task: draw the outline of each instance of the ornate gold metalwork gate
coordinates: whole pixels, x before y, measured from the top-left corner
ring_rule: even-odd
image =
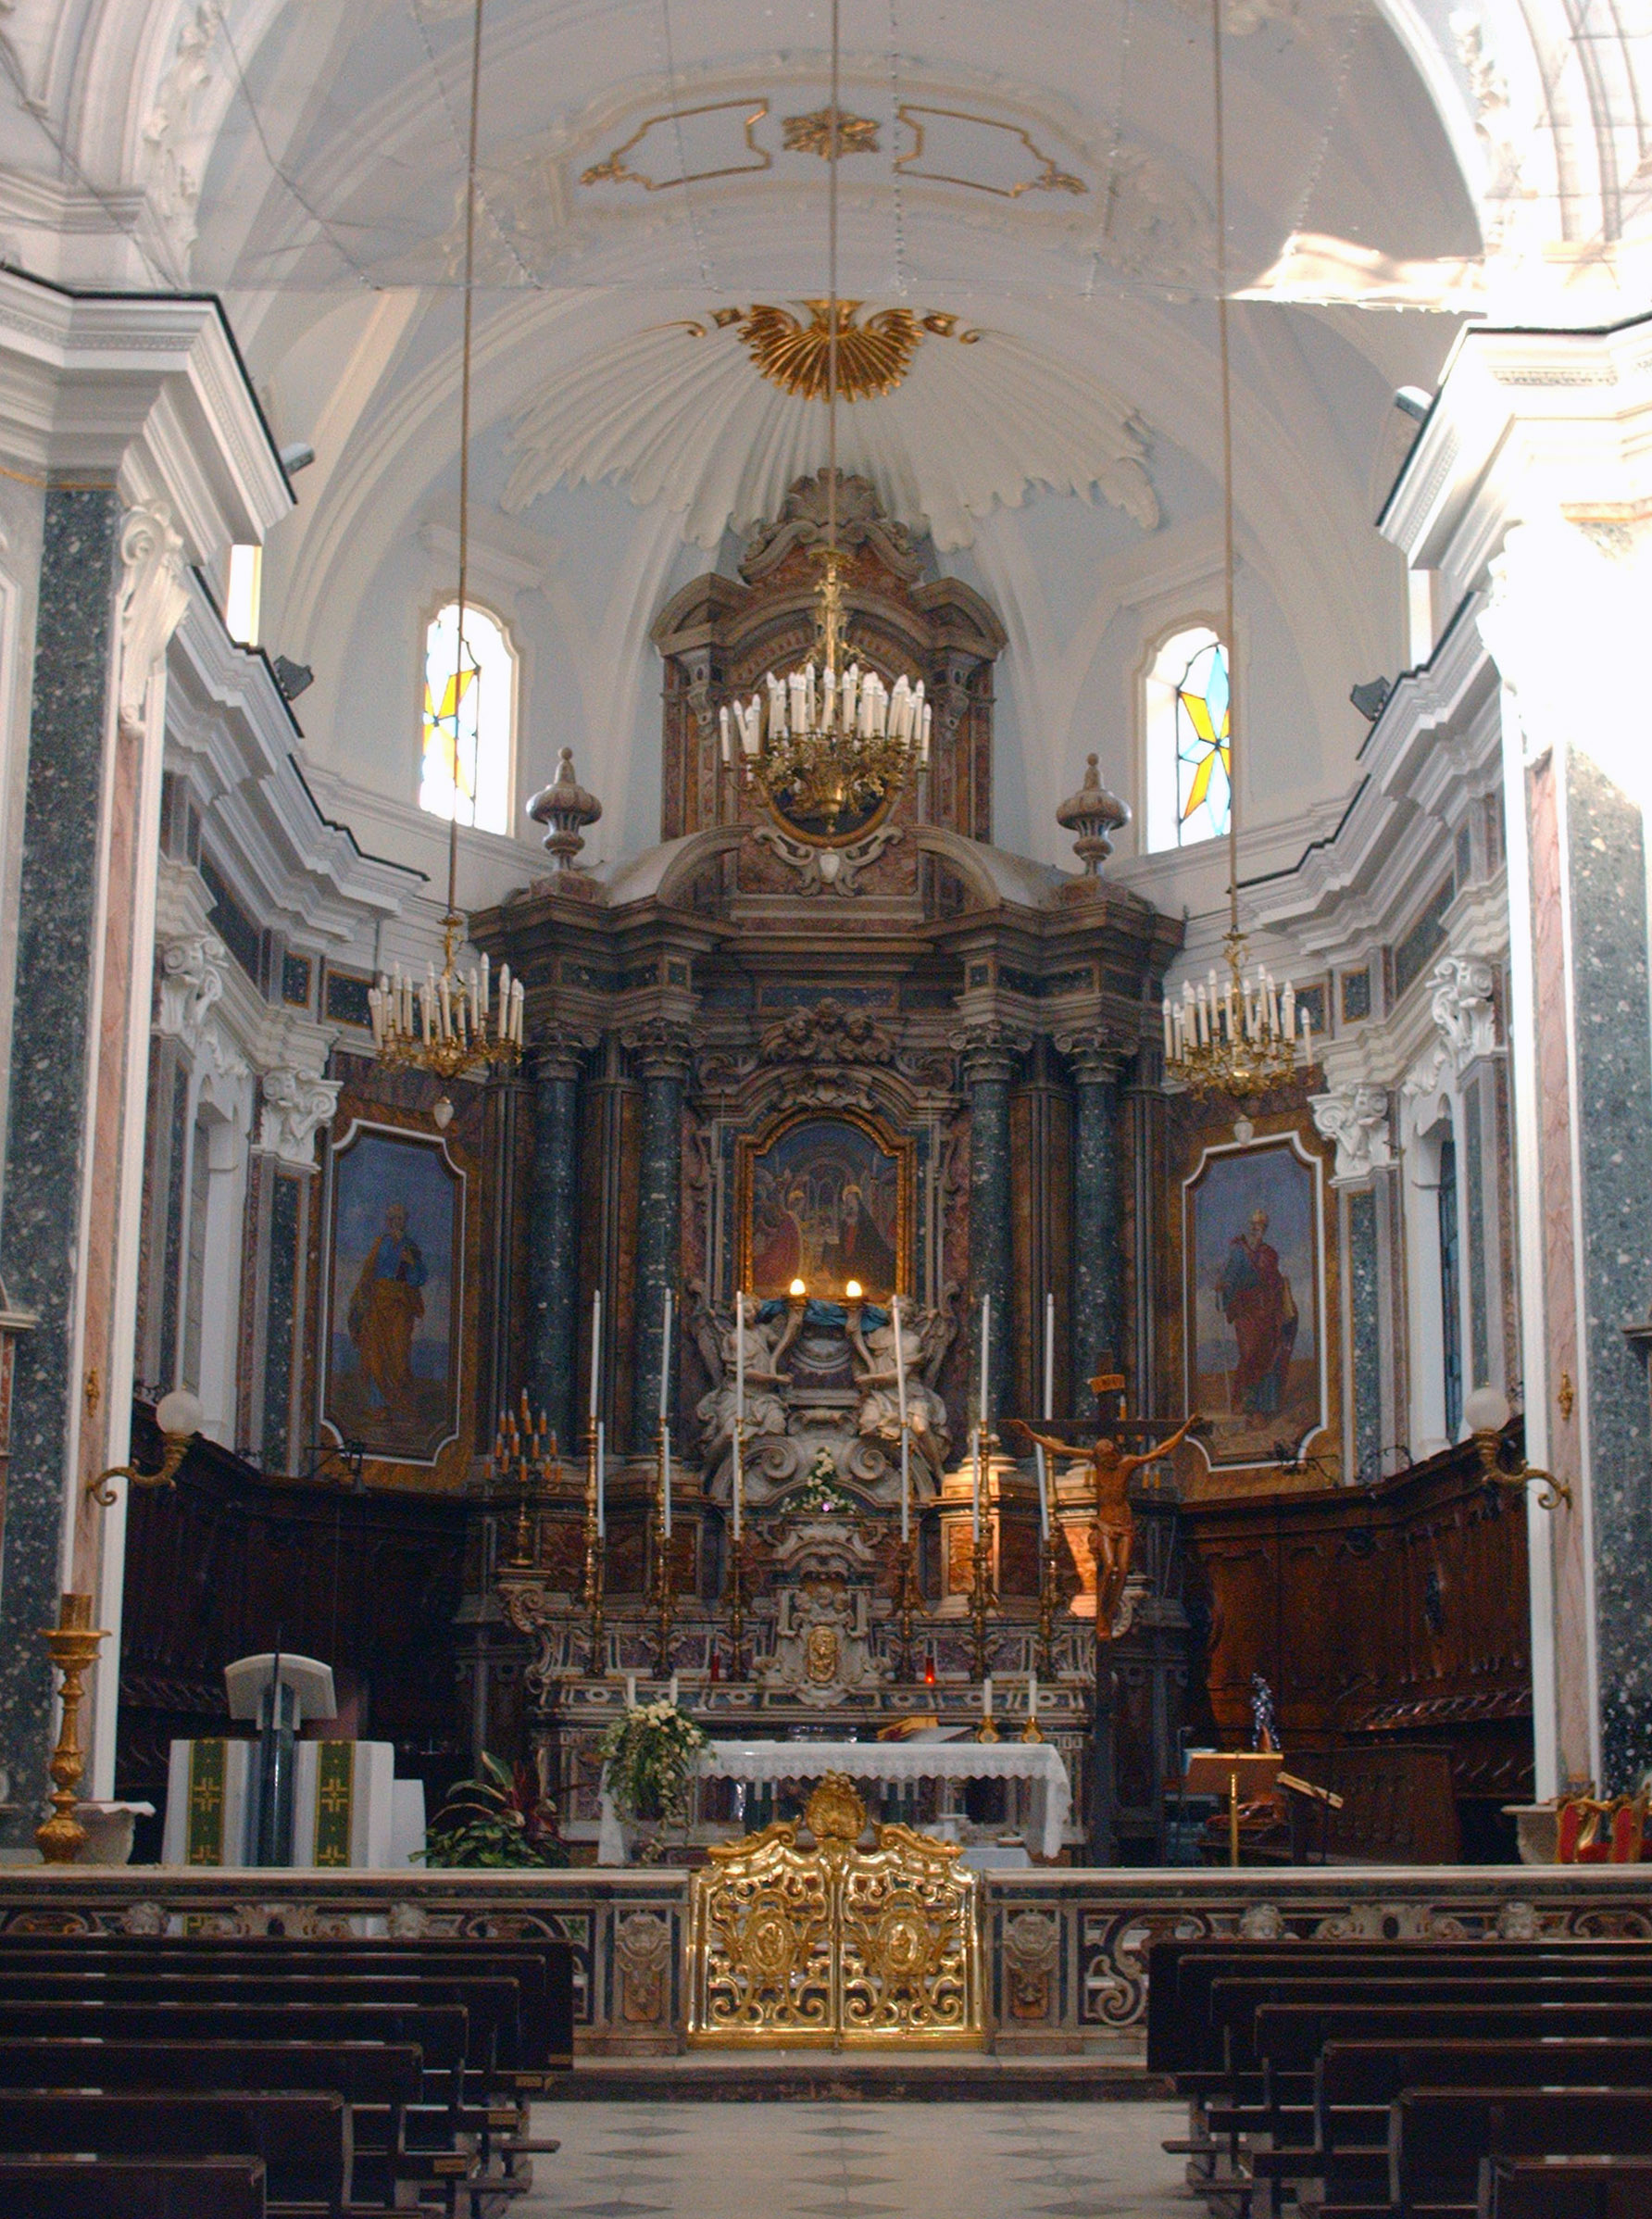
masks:
[[[982,2047],[985,2037],[975,1875],[958,1868],[957,1849],[899,1825],[880,1826],[874,1850],[858,1849],[867,1810],[847,1778],[832,1774],[814,1791],[805,1813],[816,1848],[800,1851],[795,1824],[775,1824],[758,1835],[709,1849],[710,1865],[693,1875],[688,1944],[689,2040],[694,2043],[782,2047],[911,2044]]]

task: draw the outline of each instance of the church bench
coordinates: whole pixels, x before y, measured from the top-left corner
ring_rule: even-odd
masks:
[[[111,2094],[158,2092],[194,2096],[319,2090],[337,2093],[350,2109],[356,2180],[379,2184],[371,2192],[381,2193],[402,2152],[404,2114],[419,2101],[424,2084],[422,2056],[417,2047],[355,2041],[327,2043],[142,2040],[124,2042],[84,2038],[0,2042],[0,2091],[66,2089]]]
[[[516,2075],[525,2093],[544,2084],[533,2076],[570,2070],[573,2061],[573,1952],[568,1941],[551,1937],[470,1939],[465,1937],[292,1938],[284,1937],[90,1936],[52,1937],[9,1932],[0,1934],[0,1969],[13,1962],[28,1964],[137,1962],[164,1965],[172,1961],[230,1968],[415,1975],[433,1978],[469,1975],[516,1979],[520,1989],[522,2060]]]
[[[1482,2160],[1476,2219],[1644,2219],[1652,2209],[1652,2157],[1584,2155],[1533,2158],[1500,2156]]]
[[[1652,2089],[1596,2088],[1484,2089],[1408,2089],[1390,2106],[1388,2201],[1393,2212],[1420,2219],[1425,2213],[1475,2219],[1482,2161],[1499,2156],[1644,2156],[1652,2147]]]
[[[352,2203],[352,2149],[350,2110],[339,2093],[315,2091],[281,2094],[263,2092],[200,2097],[161,2092],[117,2095],[61,2089],[0,2092],[0,2156],[67,2155],[125,2158],[249,2157],[264,2161],[268,2209],[296,2219],[343,2219]]]
[[[107,2160],[86,2162],[51,2158],[0,2156],[0,2210],[7,2219],[266,2219],[265,2168],[260,2159],[224,2157],[190,2160]]]
[[[1642,1962],[1652,1971],[1652,1942],[1634,1939],[1539,1939],[1531,1941],[1434,1942],[1405,1943],[1368,1940],[1156,1942],[1150,1950],[1147,2004],[1148,2070],[1172,2075],[1212,2063],[1206,2043],[1211,1987],[1218,1978],[1313,1973],[1318,1966],[1351,1982],[1416,1970],[1444,1970],[1457,1962],[1496,1977],[1507,1967],[1529,1967],[1535,1959],[1551,1960],[1561,1969],[1600,1959],[1614,1964]]]
[[[1225,2040],[1225,2067],[1234,2074],[1254,2071],[1261,2062],[1255,2035],[1258,2012],[1271,2006],[1357,2004],[1372,2008],[1485,2003],[1498,2008],[1549,2002],[1652,2004],[1652,1966],[1641,1977],[1617,1975],[1598,1966],[1578,1973],[1540,1972],[1514,1976],[1477,1975],[1458,1967],[1430,1975],[1353,1981],[1326,1977],[1217,1982],[1212,1998],[1212,2024]]]

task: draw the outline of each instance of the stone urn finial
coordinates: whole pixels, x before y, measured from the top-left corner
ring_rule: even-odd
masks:
[[[1083,865],[1085,875],[1096,875],[1101,863],[1112,850],[1111,834],[1129,822],[1131,814],[1128,805],[1104,786],[1099,778],[1097,754],[1088,755],[1084,782],[1079,792],[1061,803],[1056,810],[1057,822],[1080,834],[1073,846]]]
[[[526,810],[532,820],[549,826],[542,845],[553,859],[553,868],[557,873],[573,868],[575,857],[584,846],[583,828],[601,819],[601,803],[576,781],[571,748],[565,747],[560,751],[556,777],[552,784],[532,796]]]

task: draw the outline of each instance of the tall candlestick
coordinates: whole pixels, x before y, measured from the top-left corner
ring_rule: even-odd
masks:
[[[668,1544],[672,1537],[672,1499],[670,1433],[669,1425],[662,1424],[661,1433],[662,1456],[661,1472],[662,1537]]]
[[[670,1347],[672,1310],[672,1292],[668,1286],[664,1298],[658,1410],[659,1421],[662,1427],[668,1423],[670,1373],[671,1370]]]
[[[745,1410],[744,1306],[745,1298],[743,1292],[737,1294],[735,1316],[736,1364],[736,1398],[733,1435],[733,1456],[732,1486],[732,1536],[736,1545],[741,1540],[742,1528],[743,1435]]]
[[[900,1298],[896,1295],[892,1300],[899,1423],[901,1437],[901,1538],[904,1545],[909,1538],[910,1490],[909,1443],[903,1330],[900,1310]]]
[[[1046,1423],[1053,1418],[1055,1336],[1055,1298],[1053,1291],[1047,1291],[1045,1298],[1043,1395],[1043,1415]],[[1050,1511],[1046,1452],[1042,1444],[1035,1444],[1035,1451],[1041,1536],[1047,1537],[1050,1526]]]
[[[1029,1674],[1028,1701],[1028,1718],[1030,1723],[1036,1723],[1038,1700],[1038,1680],[1036,1671],[1032,1671]]]
[[[606,1425],[600,1419],[597,1424],[595,1511],[596,1529],[599,1539],[606,1538]]]
[[[982,1295],[982,1312],[981,1362],[978,1410],[981,1431],[990,1433],[991,1416],[989,1404],[990,1382],[991,1297],[988,1291]]]
[[[990,1719],[993,1715],[993,1702],[994,1684],[993,1675],[989,1674],[983,1677],[982,1708],[983,1718]]]
[[[602,1292],[598,1287],[594,1293],[589,1390],[589,1417],[592,1423],[597,1421],[602,1346]]]
[[[979,1543],[981,1536],[981,1491],[982,1484],[981,1429],[979,1425],[973,1430],[971,1442],[972,1457],[972,1538]]]

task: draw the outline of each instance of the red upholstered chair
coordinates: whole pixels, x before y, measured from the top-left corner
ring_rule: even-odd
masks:
[[[1610,1854],[1609,1837],[1603,1838],[1603,1821],[1611,1807],[1590,1797],[1567,1798],[1560,1805],[1558,1823],[1557,1862],[1564,1864],[1607,1862]]]
[[[1610,1862],[1614,1863],[1633,1863],[1642,1862],[1644,1858],[1647,1797],[1644,1794],[1623,1799],[1612,1813],[1611,1824]]]

